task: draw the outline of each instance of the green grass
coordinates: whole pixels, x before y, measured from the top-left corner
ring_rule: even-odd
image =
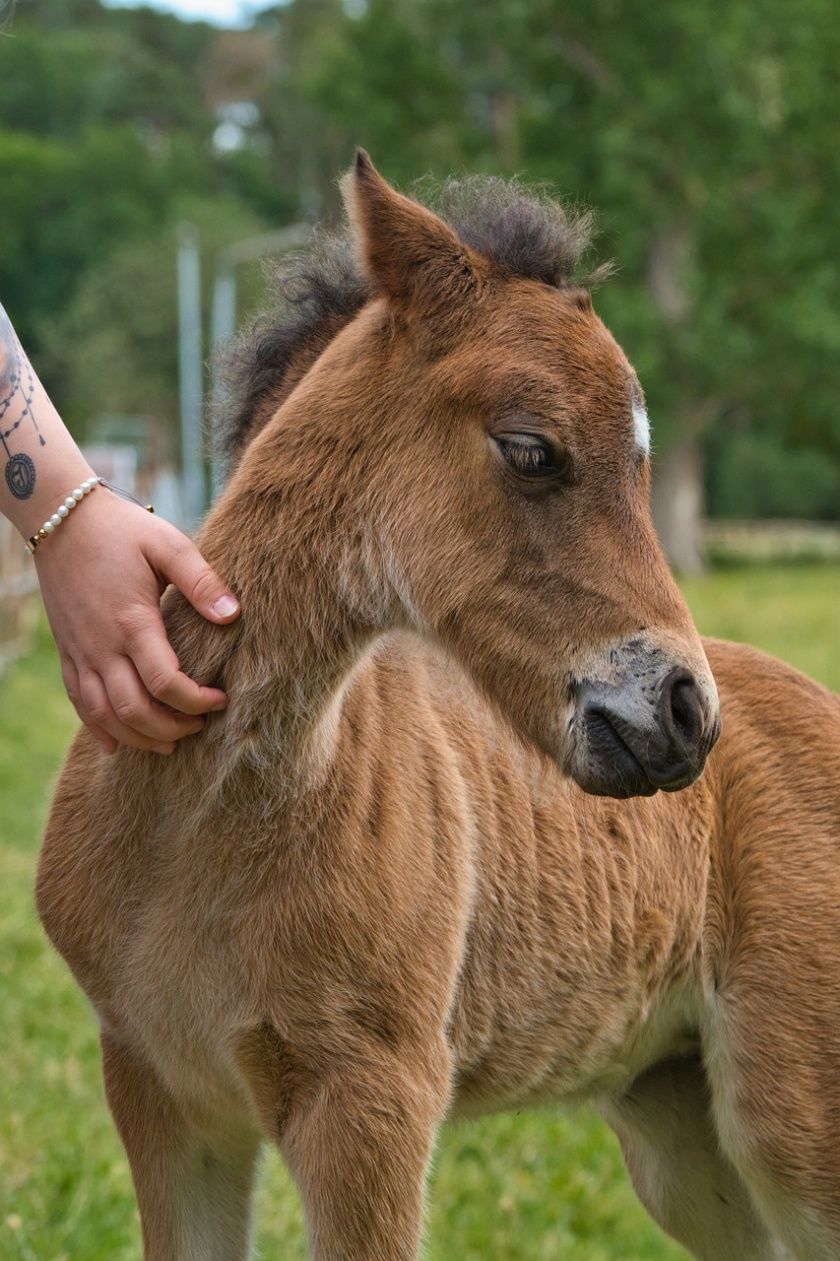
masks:
[[[699,629],[703,634],[746,642],[787,661],[840,693],[840,564],[816,564],[811,565],[736,567],[719,570],[701,578],[687,581],[682,584]]]
[[[139,1261],[139,1232],[128,1170],[102,1098],[94,1018],[64,967],[45,942],[33,912],[31,891],[36,850],[50,788],[74,725],[50,642],[43,631],[32,653],[3,676],[0,703],[0,995],[3,1070],[0,1091],[0,1261]],[[615,1140],[587,1110],[574,1115],[528,1114],[497,1117],[447,1131],[440,1145],[432,1187],[428,1257],[438,1261],[675,1261],[686,1255],[663,1236],[638,1207],[623,1171]],[[703,632],[750,641],[787,659],[840,691],[840,568],[814,567],[731,569],[686,584],[687,596]],[[258,1256],[300,1261],[305,1255],[301,1217],[294,1190],[277,1159],[267,1159],[258,1200]]]

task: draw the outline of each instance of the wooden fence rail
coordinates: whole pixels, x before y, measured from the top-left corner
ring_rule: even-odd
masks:
[[[752,562],[772,561],[779,562],[805,560],[840,561],[840,526],[836,523],[799,520],[732,520],[712,519],[705,522],[703,530],[703,549],[708,561],[731,559]]]

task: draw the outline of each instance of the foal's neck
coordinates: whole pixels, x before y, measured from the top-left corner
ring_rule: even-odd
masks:
[[[324,758],[345,681],[376,638],[403,623],[402,612],[383,568],[376,543],[359,510],[349,459],[345,459],[340,439],[331,441],[329,450],[319,450],[318,434],[306,431],[306,417],[297,413],[290,428],[274,423],[255,441],[205,525],[200,543],[208,559],[232,584],[240,596],[243,613],[235,632],[236,642],[221,673],[231,701],[226,720],[226,739],[272,760],[278,773],[294,777],[315,758]],[[319,430],[325,432],[321,412]]]

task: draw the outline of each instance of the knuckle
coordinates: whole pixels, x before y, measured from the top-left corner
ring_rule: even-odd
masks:
[[[191,598],[196,601],[201,602],[208,600],[215,594],[218,583],[216,577],[210,569],[205,568],[197,575],[192,584],[191,594]]]
[[[174,672],[161,669],[158,669],[150,675],[148,683],[148,688],[153,697],[159,700],[165,700],[171,693],[176,676]]]
[[[167,559],[170,563],[181,565],[189,562],[192,558],[196,549],[193,543],[185,535],[173,528],[171,533],[169,533],[164,545]]]
[[[141,707],[135,700],[128,698],[123,698],[114,703],[114,711],[119,720],[129,726],[130,726],[140,717]]]
[[[85,707],[90,723],[97,725],[103,725],[109,721],[111,717],[111,711],[106,703],[99,701],[85,702]]]
[[[127,643],[132,642],[144,628],[147,622],[147,615],[145,610],[135,605],[121,609],[115,616],[114,621],[117,628]]]

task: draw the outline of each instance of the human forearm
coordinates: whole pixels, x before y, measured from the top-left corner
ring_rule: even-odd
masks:
[[[93,472],[55,409],[21,346],[6,312],[0,304],[0,436],[4,473],[0,486],[0,509],[25,537],[31,536],[76,486]]]

